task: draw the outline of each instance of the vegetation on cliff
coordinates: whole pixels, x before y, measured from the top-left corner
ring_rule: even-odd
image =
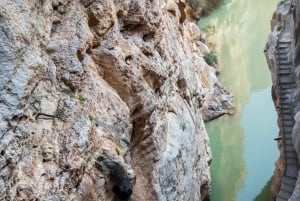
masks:
[[[197,11],[197,13],[201,16],[207,15],[213,10],[217,7],[219,6],[222,1],[223,0],[187,0],[187,2],[193,9]]]

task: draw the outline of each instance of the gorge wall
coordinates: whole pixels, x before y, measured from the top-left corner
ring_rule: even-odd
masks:
[[[205,62],[202,55],[210,50],[200,39],[201,34],[189,13],[189,8],[183,0],[58,0],[20,1],[0,0],[0,184],[0,200],[114,200],[131,198],[136,201],[147,200],[207,200],[210,192],[210,180],[209,167],[211,160],[209,141],[203,122],[232,112],[232,96],[216,79],[217,70]]]
[[[299,30],[300,18],[300,0],[285,0],[280,2],[271,22],[272,32],[270,35],[265,51],[268,63],[271,71],[273,84],[272,91],[273,98],[278,114],[278,124],[280,131],[278,141],[278,146],[280,150],[280,158],[276,163],[276,167],[273,179],[272,192],[272,196],[271,200],[284,201],[284,200],[295,201],[300,200],[300,176],[299,172],[300,142],[300,81],[300,56],[299,52],[300,48],[300,34]]]

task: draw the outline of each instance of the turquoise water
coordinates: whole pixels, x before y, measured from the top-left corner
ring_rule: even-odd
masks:
[[[263,51],[267,37],[270,32],[270,20],[278,0],[226,0],[223,5],[209,16],[199,21],[199,25],[201,29],[209,27],[207,35],[208,39],[214,43],[214,48],[218,56],[219,63],[219,67],[221,71],[220,79],[231,91],[235,97],[236,112],[234,116],[221,118],[206,124],[211,143],[213,155],[213,160],[211,169],[212,179],[212,201],[265,201],[269,200],[269,190],[270,182],[274,169],[274,163],[278,157],[278,151],[276,142],[273,139],[277,137],[278,132],[277,123],[277,117],[271,97],[271,79],[270,75]]]

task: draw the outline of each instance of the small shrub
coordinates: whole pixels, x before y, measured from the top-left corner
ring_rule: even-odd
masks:
[[[287,0],[281,0],[280,3],[281,4],[282,4]]]
[[[207,52],[204,54],[204,58],[206,62],[206,63],[212,66],[216,64],[217,64],[217,58],[216,54],[215,54],[212,52]]]
[[[185,123],[181,123],[180,125],[180,129],[183,131],[185,131],[187,127]]]
[[[56,109],[53,113],[52,118],[58,118],[59,117],[59,113]]]
[[[70,98],[73,98],[79,100],[79,101],[81,105],[84,104],[85,100],[86,102],[86,96],[85,98],[82,94],[76,95],[72,93],[73,94],[69,94]]]
[[[284,26],[280,25],[278,26],[277,27],[277,31],[280,31],[284,28],[282,27]]]
[[[70,12],[71,9],[69,9],[71,8],[66,5],[62,5],[64,6],[60,6],[58,10],[58,11],[61,15],[65,15]]]
[[[80,104],[83,104],[86,100],[86,98],[82,95],[80,93],[77,97],[78,101],[79,99]]]
[[[100,126],[100,122],[98,118],[96,118],[95,123],[96,127],[99,127]]]
[[[222,2],[221,0],[187,0],[187,3],[195,10],[202,9],[203,14],[207,14],[214,9],[219,6]]]
[[[117,147],[115,150],[118,156],[119,155],[121,154],[121,153],[119,149]]]
[[[95,123],[95,126],[98,127],[100,126],[100,120],[96,117],[91,114],[89,114],[89,117],[88,115],[90,121],[92,122],[90,123]]]
[[[197,9],[201,7],[202,6],[200,0],[187,0],[187,2],[193,9]]]
[[[52,119],[52,125],[54,126],[56,123],[56,119],[60,118],[60,114],[58,110],[56,110],[53,112]]]
[[[94,117],[93,115],[89,114],[89,118],[91,122],[93,122],[95,118]]]
[[[70,98],[76,98],[76,97],[74,93],[71,93],[69,94]]]

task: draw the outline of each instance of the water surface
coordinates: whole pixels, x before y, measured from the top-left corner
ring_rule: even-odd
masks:
[[[212,177],[212,201],[267,201],[269,196],[270,179],[274,170],[274,161],[278,158],[277,144],[273,139],[277,136],[278,130],[276,122],[276,114],[271,97],[270,87],[271,83],[270,73],[268,69],[263,51],[267,36],[270,32],[270,20],[277,4],[277,0],[225,0],[224,4],[218,9],[206,18],[200,20],[199,24],[200,28],[210,27],[208,35],[209,40],[213,41],[215,50],[218,56],[221,73],[220,79],[232,92],[235,96],[236,114],[232,117],[225,117],[206,124],[211,143],[213,155],[213,161],[211,169]]]

